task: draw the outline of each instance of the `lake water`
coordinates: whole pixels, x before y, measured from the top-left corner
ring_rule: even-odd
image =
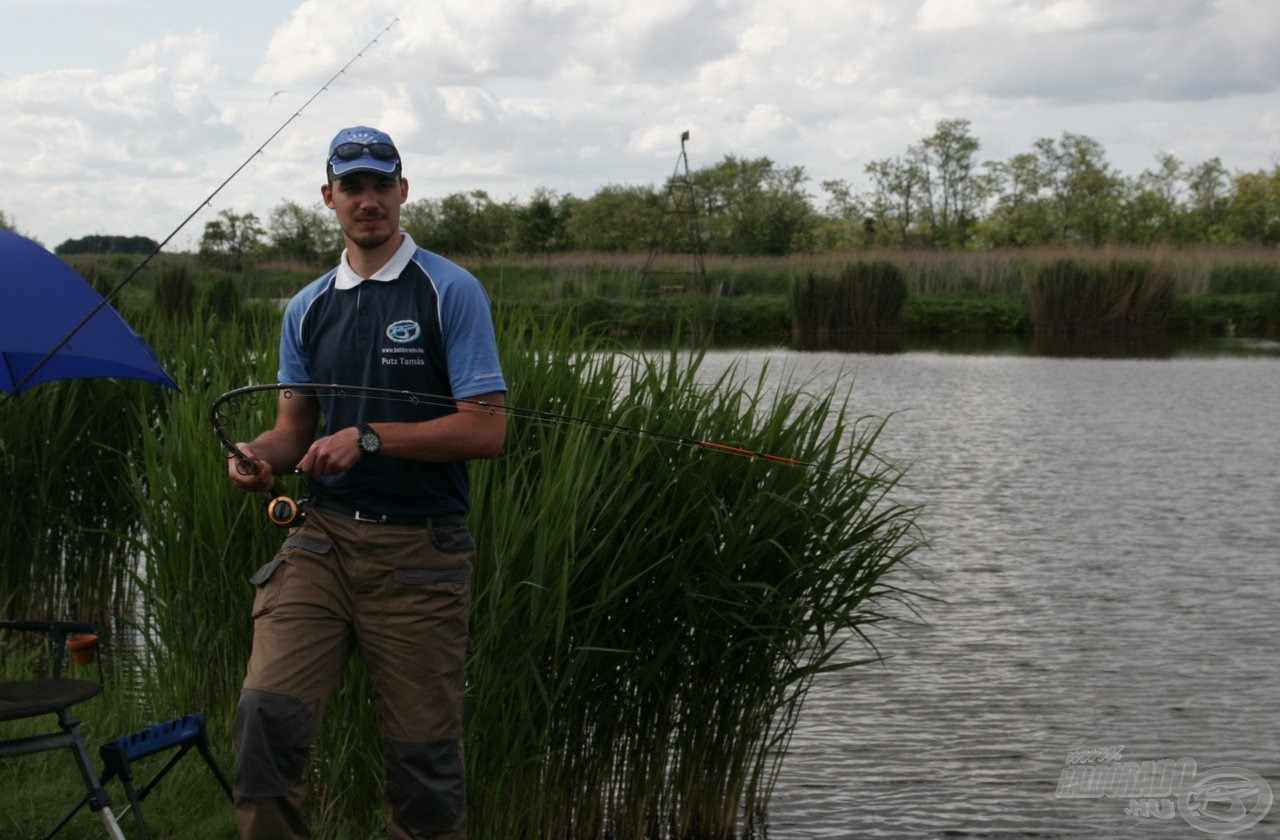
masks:
[[[1206,838],[1263,819],[1231,837],[1280,837],[1280,802],[1267,809],[1267,786],[1280,796],[1280,445],[1280,355],[1236,355],[1223,343],[1223,354],[1101,359],[1016,354],[713,352],[706,373],[736,362],[748,375],[762,364],[822,383],[851,375],[856,414],[892,415],[880,446],[891,458],[912,463],[903,500],[925,504],[921,525],[933,545],[916,560],[940,602],[923,604],[927,626],[905,626],[877,640],[888,662],[825,676],[811,692],[770,807],[770,840],[818,837],[899,838]],[[1176,765],[1199,785],[1167,796],[1158,783],[1108,792],[1062,782],[1064,772],[1119,772],[1118,764],[1147,761],[1156,769]]]

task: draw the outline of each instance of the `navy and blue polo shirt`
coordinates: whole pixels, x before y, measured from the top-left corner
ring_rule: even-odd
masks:
[[[344,255],[337,268],[309,284],[288,303],[281,337],[279,382],[361,385],[418,392],[456,399],[507,390],[499,362],[488,295],[475,277],[451,261],[419,248],[406,233],[399,251],[373,278],[362,278],[351,270]],[[309,494],[370,513],[429,516],[467,513],[470,504],[466,462],[438,463],[378,456],[361,459],[341,475],[309,478]],[[365,398],[354,392],[342,394],[316,390],[326,429],[335,431],[364,422],[411,422],[435,418],[456,411],[452,406]]]

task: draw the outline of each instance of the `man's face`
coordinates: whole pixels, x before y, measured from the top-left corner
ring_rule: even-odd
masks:
[[[407,200],[407,180],[368,172],[356,172],[322,186],[322,195],[327,206],[335,211],[337,220],[349,244],[369,251],[384,244],[398,232],[401,206]]]

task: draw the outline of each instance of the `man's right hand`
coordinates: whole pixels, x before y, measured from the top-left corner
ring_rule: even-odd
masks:
[[[227,457],[227,471],[230,478],[242,492],[271,492],[275,479],[270,464],[256,457],[255,453],[245,443],[238,443],[235,447],[252,461],[252,469],[245,463],[233,455]]]

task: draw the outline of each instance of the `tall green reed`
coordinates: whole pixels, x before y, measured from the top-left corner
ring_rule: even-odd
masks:
[[[1131,332],[1157,330],[1165,325],[1175,297],[1173,278],[1155,263],[1122,261],[1101,264],[1062,260],[1040,270],[1028,285],[1027,292],[1032,324],[1036,331],[1071,332],[1081,330],[1097,330]]]
[[[184,389],[169,400],[160,423],[144,444],[133,486],[145,540],[139,542],[142,607],[135,616],[145,647],[143,705],[157,718],[197,709],[207,712],[209,729],[225,756],[230,753],[230,723],[251,643],[250,611],[253,593],[247,577],[276,552],[284,533],[266,520],[262,496],[244,496],[225,477],[225,460],[213,433],[208,409],[220,394],[240,385],[276,381],[280,312],[275,305],[244,304],[231,310],[231,320],[203,316],[190,324],[164,320],[156,325],[157,343],[171,349],[169,371]],[[377,824],[381,758],[370,697],[358,661],[349,670],[353,673],[331,700],[332,715],[343,724],[325,729],[314,748],[310,770],[318,837],[365,837]],[[245,440],[273,424],[276,412],[275,395],[242,398],[228,406],[230,431]],[[228,293],[215,287],[208,293],[223,301]],[[218,309],[202,299],[199,311],[214,312]],[[302,491],[296,480],[288,479],[294,494]]]
[[[815,340],[893,330],[900,325],[901,315],[908,293],[905,277],[897,266],[887,261],[848,263],[834,277],[811,273],[793,283],[791,291],[791,322],[793,339],[803,342]]]
[[[143,600],[134,617],[145,652],[145,669],[154,683],[147,692],[148,704],[158,712],[183,711],[186,706],[211,709],[215,717],[233,703],[249,642],[247,575],[274,550],[277,534],[262,526],[261,499],[245,497],[224,478],[225,463],[212,432],[207,410],[217,396],[237,384],[275,380],[278,310],[258,306],[233,322],[205,316],[181,323],[169,316],[156,318],[152,329],[157,345],[167,348],[166,367],[183,390],[169,396],[141,447],[131,482],[140,530],[138,586]],[[250,435],[272,424],[275,400],[242,402],[241,427]]]
[[[72,618],[109,623],[110,617],[128,609],[133,597],[126,547],[132,528],[132,508],[123,490],[143,429],[131,407],[154,396],[157,389],[140,383],[97,380],[69,380],[45,383],[7,401],[0,415],[0,504],[6,513],[0,520],[0,610],[7,618]]]
[[[624,434],[513,425],[511,443],[501,460],[481,466],[475,528],[488,555],[478,570],[469,744],[475,784],[473,821],[487,837],[725,837],[750,830],[766,803],[796,715],[814,675],[851,662],[837,656],[850,635],[883,617],[883,603],[903,594],[881,578],[917,546],[912,512],[888,499],[898,474],[868,457],[880,427],[857,424],[834,393],[808,394],[725,378],[699,383],[700,354],[621,357],[555,336],[546,347],[518,348],[506,358],[514,401],[676,434],[696,434],[819,461],[814,471],[671,447]]]

